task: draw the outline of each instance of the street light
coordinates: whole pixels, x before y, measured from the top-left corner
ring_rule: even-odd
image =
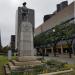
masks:
[[[53,32],[55,32],[55,29],[53,29]]]
[[[54,47],[53,48],[54,56],[56,56],[56,46],[55,37],[52,39],[54,39]],[[57,30],[53,29],[53,33],[57,32],[55,31]],[[53,35],[55,36],[55,34]]]

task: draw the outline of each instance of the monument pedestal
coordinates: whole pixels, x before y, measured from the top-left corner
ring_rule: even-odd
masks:
[[[33,42],[33,35],[32,24],[28,22],[24,22],[24,20],[21,24],[21,29],[19,34],[20,36],[18,40],[19,40],[18,49],[18,53],[20,57],[23,56],[34,56],[35,51],[34,53]]]

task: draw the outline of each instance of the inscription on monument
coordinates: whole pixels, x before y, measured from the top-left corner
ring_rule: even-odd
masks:
[[[31,24],[27,22],[22,22],[21,26],[21,30],[20,43],[20,55],[23,56],[31,56],[32,55],[33,56],[34,55],[33,42],[33,37],[32,24]]]

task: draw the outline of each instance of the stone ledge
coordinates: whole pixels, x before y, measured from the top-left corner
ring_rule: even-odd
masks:
[[[32,65],[33,66],[42,64],[41,61],[35,60],[37,61],[25,61],[27,62],[21,61],[23,62],[19,61],[21,62],[14,60],[10,61],[16,66],[20,66],[27,65]]]
[[[37,57],[35,56],[20,56],[22,57],[17,57],[17,60],[20,61],[25,61],[23,62],[32,61],[36,61],[37,59]]]
[[[8,62],[8,66],[10,70],[16,70],[14,69],[21,67],[19,66],[15,66],[12,62]]]
[[[4,65],[4,69],[5,75],[10,75],[11,73],[9,68],[8,65]]]
[[[72,67],[70,70],[61,71],[49,73],[41,74],[37,74],[40,75],[54,75],[67,73],[73,72],[73,71]]]

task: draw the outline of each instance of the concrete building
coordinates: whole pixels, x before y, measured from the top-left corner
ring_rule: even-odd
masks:
[[[68,5],[68,2],[65,1],[64,2],[60,3],[60,6],[58,7],[58,5],[57,5],[57,10],[53,13],[54,15],[51,16],[51,17],[49,17],[49,14],[47,20],[44,21],[42,24],[35,29],[35,36],[39,35],[41,33],[47,32],[49,30],[56,26],[56,25],[59,25],[65,22],[68,22],[69,21],[69,23],[75,23],[75,1]],[[66,42],[65,41],[61,41],[57,44],[57,48],[58,48],[59,52],[62,52],[63,53],[63,47],[66,50],[67,46],[66,46]],[[45,51],[44,52],[47,52],[50,53],[50,52],[53,52],[53,48],[48,48],[48,49],[45,49]],[[62,45],[64,45],[62,46]],[[60,7],[60,8],[59,7]],[[41,50],[41,49],[40,49]],[[65,52],[65,51],[64,52]]]
[[[57,12],[61,11],[62,10],[66,7],[68,6],[68,1],[64,1],[59,4],[57,4]]]
[[[59,4],[57,4],[57,9],[53,14],[49,14],[44,16],[44,22],[49,19],[54,15],[55,15],[55,13],[59,12],[64,9],[64,8],[68,6],[68,1],[64,1]]]
[[[57,25],[61,24],[62,23],[75,17],[75,12],[74,14],[75,10],[75,6],[74,8],[75,2],[72,2],[72,3],[63,9],[59,12],[56,12],[55,15],[54,15],[49,19],[43,23],[38,27],[35,29],[35,35],[37,35],[50,29],[56,26]],[[73,20],[73,22],[74,22],[74,21]]]
[[[11,43],[10,44],[12,52],[15,52],[15,35],[11,35]]]

